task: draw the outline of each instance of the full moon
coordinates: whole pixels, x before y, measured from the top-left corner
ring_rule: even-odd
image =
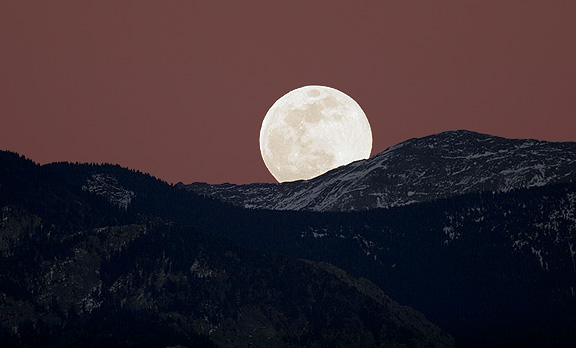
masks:
[[[336,89],[323,86],[305,86],[291,91],[276,101],[268,111],[263,121],[260,133],[260,149],[265,165],[274,177],[280,182],[312,179],[333,169],[370,156],[372,145],[372,135],[369,123],[362,109],[351,97]]]

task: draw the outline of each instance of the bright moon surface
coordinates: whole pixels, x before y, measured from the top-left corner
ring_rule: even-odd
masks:
[[[268,111],[263,121],[260,133],[260,148],[262,157],[271,174],[280,182],[312,179],[333,169],[370,156],[372,145],[372,135],[370,125],[361,107],[349,96],[333,88],[321,86],[306,86],[291,91],[276,101]]]

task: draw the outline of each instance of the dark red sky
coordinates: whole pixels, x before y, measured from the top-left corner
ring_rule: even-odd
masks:
[[[362,106],[371,124],[374,140],[372,155],[406,139],[462,128],[500,136],[576,142],[576,1],[565,0],[545,1],[334,1],[9,1],[0,2],[0,149],[16,151],[40,163],[56,161],[109,162],[148,172],[167,181],[223,183],[275,182],[260,158],[258,139],[262,118],[274,101],[292,89],[311,84],[329,85],[350,95]]]

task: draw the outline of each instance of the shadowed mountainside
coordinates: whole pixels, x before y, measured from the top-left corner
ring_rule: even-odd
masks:
[[[239,246],[222,236],[231,232],[213,233],[204,229],[207,219],[202,222],[193,217],[226,212],[222,204],[189,194],[146,175],[114,166],[55,164],[41,167],[15,154],[2,152],[0,156],[0,202],[1,212],[0,235],[0,338],[5,346],[38,347],[74,346],[139,346],[154,347],[174,345],[193,347],[351,347],[438,347],[453,346],[453,340],[413,309],[399,305],[368,280],[353,278],[335,266],[292,258]],[[174,222],[168,214],[181,214],[175,206],[197,212],[186,216],[187,224]]]
[[[0,206],[3,210],[0,251],[7,262],[0,283],[21,287],[9,295],[13,308],[2,313],[52,313],[43,301],[20,308],[20,291],[35,300],[44,290],[32,286],[54,278],[52,267],[87,267],[75,255],[96,255],[101,265],[80,278],[95,279],[92,274],[103,274],[101,295],[90,301],[86,291],[76,289],[79,277],[56,276],[62,287],[83,295],[64,302],[64,309],[71,303],[90,303],[92,315],[78,310],[61,311],[98,319],[91,322],[73,319],[86,327],[115,318],[130,318],[136,327],[114,331],[119,325],[108,326],[102,330],[131,343],[137,331],[155,332],[143,324],[153,321],[173,338],[182,333],[204,344],[232,345],[221,337],[234,337],[247,345],[258,330],[272,334],[253,340],[262,345],[270,336],[287,345],[330,346],[343,341],[349,346],[408,345],[451,345],[452,340],[415,312],[388,302],[382,293],[417,309],[454,337],[459,347],[573,347],[576,343],[576,186],[575,179],[576,162],[571,159],[574,143],[549,143],[530,140],[510,140],[461,131],[412,140],[388,150],[391,164],[412,156],[409,167],[369,170],[385,174],[373,178],[405,178],[397,182],[373,182],[358,192],[370,192],[372,185],[389,193],[400,187],[407,200],[423,188],[435,193],[417,201],[379,209],[357,206],[360,211],[329,212],[246,209],[167,184],[143,174],[109,165],[77,165],[62,163],[38,166],[13,154],[6,155],[0,168]],[[23,321],[24,327],[42,337],[56,337],[62,321],[54,327]],[[355,177],[354,168],[365,168],[359,162],[326,174],[346,173],[345,178]],[[435,175],[398,177],[390,173],[412,173],[410,169]],[[455,147],[454,151],[436,149],[435,138]],[[463,174],[452,166],[468,162]],[[325,191],[338,198],[346,190]],[[99,312],[114,313],[102,322]],[[368,309],[376,306],[378,313],[390,313],[381,317]],[[105,298],[99,308],[91,307],[100,298]],[[279,187],[305,184],[300,182],[272,186]],[[5,337],[20,338],[12,330]],[[90,331],[72,337],[90,337]],[[108,304],[121,305],[109,312]],[[114,241],[133,238],[135,243]],[[452,159],[437,155],[453,153]],[[258,310],[245,308],[247,302]],[[356,177],[366,177],[363,170]]]

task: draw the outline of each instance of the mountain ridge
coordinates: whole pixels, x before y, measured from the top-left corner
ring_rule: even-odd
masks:
[[[445,132],[421,138],[413,138],[391,147],[367,160],[356,161],[346,166],[337,168],[311,180],[273,184],[257,183],[244,185],[195,183],[187,185],[180,183],[176,186],[238,206],[253,209],[334,211],[351,211],[398,206],[473,192],[490,191],[507,191],[515,188],[539,186],[573,180],[576,176],[576,171],[573,165],[576,161],[576,142],[552,142],[530,139],[509,139],[463,130]]]

